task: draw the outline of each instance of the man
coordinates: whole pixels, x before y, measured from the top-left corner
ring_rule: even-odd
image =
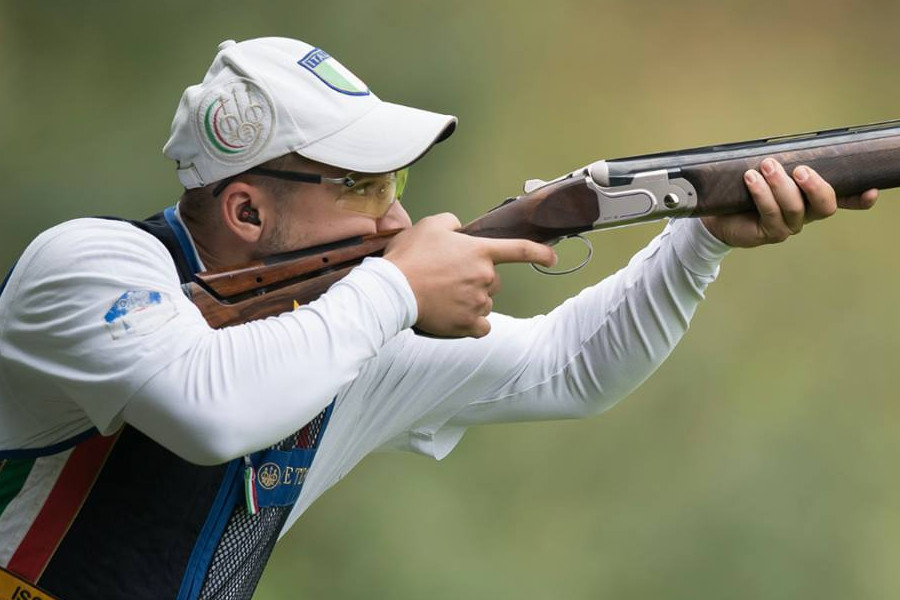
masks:
[[[186,190],[179,204],[144,222],[80,218],[45,231],[25,250],[0,291],[0,573],[0,591],[65,598],[250,598],[276,539],[323,493],[371,451],[392,446],[441,458],[451,451],[470,424],[577,417],[599,413],[625,396],[651,374],[676,344],[729,248],[784,241],[810,221],[831,216],[838,206],[831,187],[807,167],[789,174],[771,159],[745,176],[759,213],[673,222],[621,271],[544,316],[521,320],[491,312],[498,261],[554,263],[551,248],[523,240],[476,239],[454,232],[460,223],[449,213],[424,219],[413,227],[398,198],[407,167],[455,130],[455,118],[382,102],[356,77],[324,51],[295,40],[270,38],[223,44],[202,83],[185,90],[164,153],[175,161]],[[277,317],[214,331],[180,288],[195,272],[392,228],[403,228],[380,258],[367,260],[313,303]],[[865,208],[875,203],[874,190],[847,203]],[[413,334],[412,327],[455,339],[436,339]]]

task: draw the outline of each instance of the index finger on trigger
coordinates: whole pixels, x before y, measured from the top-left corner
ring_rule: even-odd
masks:
[[[557,263],[557,257],[555,251],[549,246],[528,240],[520,239],[506,239],[484,238],[483,241],[487,244],[488,253],[494,264],[509,263],[536,263],[546,267],[552,267]]]

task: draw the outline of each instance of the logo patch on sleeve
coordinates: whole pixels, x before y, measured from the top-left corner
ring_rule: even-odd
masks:
[[[300,60],[298,64],[306,68],[332,89],[344,94],[360,96],[370,95],[370,91],[364,82],[358,78],[344,66],[322,49],[315,48]]]
[[[104,317],[107,328],[114,339],[118,339],[128,335],[148,335],[176,316],[177,308],[168,295],[163,292],[142,290],[124,292],[112,305]]]

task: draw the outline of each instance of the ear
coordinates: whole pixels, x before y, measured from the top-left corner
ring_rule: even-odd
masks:
[[[253,244],[259,241],[262,235],[267,206],[259,189],[240,181],[235,181],[227,186],[223,191],[221,204],[223,221],[225,225],[233,234],[246,243]]]

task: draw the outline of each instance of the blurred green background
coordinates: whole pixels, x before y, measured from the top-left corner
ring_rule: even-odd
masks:
[[[502,598],[881,599],[900,596],[900,484],[894,481],[899,450],[895,381],[900,345],[900,288],[896,263],[900,194],[889,191],[871,213],[843,213],[779,247],[731,253],[684,341],[657,374],[621,405],[596,420],[474,428],[454,453],[441,463],[406,455],[374,455],[312,508],[278,548],[256,598]],[[459,131],[414,168],[406,202],[415,218],[446,209],[469,221],[534,177],[553,177],[592,160],[900,118],[897,41],[900,4],[895,1],[654,0],[417,2],[390,0],[310,2],[100,2],[1,2],[0,7],[0,206],[0,264],[9,265],[37,232],[64,219],[101,213],[141,218],[174,201],[180,192],[173,167],[160,155],[181,91],[201,79],[220,41],[268,35],[294,36],[329,50],[385,99],[460,116]],[[661,228],[650,225],[597,234],[595,262],[577,275],[546,280],[526,267],[505,267],[497,309],[520,316],[547,311],[563,299],[618,268]]]

